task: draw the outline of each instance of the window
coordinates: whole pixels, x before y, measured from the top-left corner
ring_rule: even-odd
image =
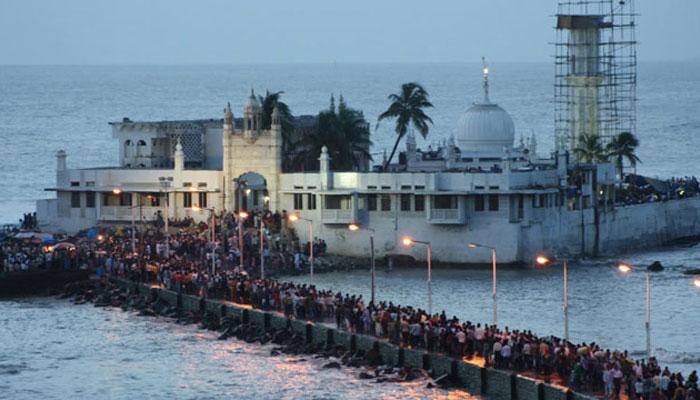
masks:
[[[197,184],[198,188],[205,188],[207,187],[207,183],[205,182],[200,182]]]
[[[411,185],[401,185],[401,190],[411,190]]]
[[[146,146],[146,142],[143,140],[138,140],[137,145],[138,146]]]
[[[198,203],[200,208],[206,208],[207,206],[207,193],[205,192],[199,192],[198,195]]]
[[[190,192],[184,192],[183,195],[183,207],[186,208],[191,208],[192,206],[192,193]]]
[[[415,211],[424,211],[425,207],[425,196],[423,195],[415,195],[414,198],[414,207]]]
[[[391,211],[391,196],[389,195],[382,195],[381,198],[381,210],[384,211]]]
[[[368,185],[367,188],[369,190],[376,190],[377,188],[377,186],[375,185]]]
[[[383,190],[390,190],[391,188],[391,186],[386,186],[382,185],[381,188]]]
[[[119,194],[119,205],[122,206],[131,206],[132,204],[132,197],[131,193],[125,193],[123,192]]]
[[[524,195],[520,194],[518,196],[518,218],[521,219],[524,217]]]
[[[71,181],[70,184],[71,187],[76,187],[80,186],[80,182],[78,181]]]
[[[316,208],[316,195],[311,193],[307,195],[307,208],[310,210],[315,210]]]
[[[457,198],[454,196],[442,195],[434,196],[434,203],[433,208],[438,209],[457,209]]]
[[[294,206],[292,207],[296,210],[302,210],[303,208],[303,194],[297,193],[293,195]]]
[[[499,190],[499,186],[489,186],[489,190]]]
[[[425,188],[425,186],[423,185],[415,185],[415,190],[424,190]]]
[[[367,197],[367,210],[370,211],[376,211],[377,209],[377,195],[375,194],[369,194]]]
[[[400,197],[400,210],[403,211],[409,211],[411,210],[411,206],[410,195],[408,194],[401,194]]]
[[[192,182],[183,182],[183,187],[187,187],[188,188],[192,187]]]
[[[484,195],[476,195],[474,199],[475,200],[474,207],[475,211],[480,212],[485,210],[485,208]]]
[[[85,186],[89,187],[93,187],[95,186],[95,182],[93,181],[87,181],[85,184]]]
[[[71,208],[80,208],[81,206],[80,196],[80,192],[71,192]]]
[[[347,210],[351,208],[351,196],[347,195],[328,195],[324,196],[325,200],[325,208],[332,210]]]
[[[95,192],[87,192],[85,193],[86,199],[86,207],[89,208],[95,208]]]
[[[489,211],[498,211],[499,209],[499,196],[497,195],[488,195],[489,209]]]

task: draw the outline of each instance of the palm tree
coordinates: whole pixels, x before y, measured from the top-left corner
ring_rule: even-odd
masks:
[[[369,150],[372,143],[370,139],[369,125],[366,121],[362,112],[348,107],[345,101],[341,95],[336,109],[334,97],[332,97],[329,109],[319,112],[317,119],[317,126],[311,133],[304,136],[297,145],[298,152],[295,161],[296,167],[306,170],[314,170],[318,168],[318,157],[323,146],[327,147],[331,160],[331,169],[341,171],[355,170],[359,168],[363,159],[372,160]]]
[[[262,111],[261,129],[270,129],[272,120],[271,116],[275,106],[277,106],[281,121],[282,129],[282,148],[284,168],[286,169],[289,163],[288,156],[293,149],[293,134],[295,129],[294,124],[294,118],[287,104],[280,100],[283,91],[273,92],[266,90],[265,96],[258,96]]]
[[[624,177],[623,172],[623,165],[625,158],[632,167],[636,167],[637,162],[641,162],[636,154],[636,150],[639,145],[639,142],[635,135],[630,132],[622,132],[614,137],[606,147],[608,156],[614,160],[619,171],[621,181]]]
[[[428,123],[432,124],[431,118],[425,114],[424,109],[429,108],[434,106],[428,100],[429,95],[422,86],[417,83],[411,82],[402,85],[400,93],[396,94],[391,94],[387,97],[391,102],[389,108],[378,117],[377,126],[381,120],[395,118],[396,122],[395,130],[397,137],[391,153],[383,166],[384,170],[390,163],[394,155],[401,140],[406,134],[409,128],[416,128],[423,138],[427,136],[429,129]]]
[[[603,162],[607,161],[607,155],[605,151],[598,135],[588,134],[582,134],[579,138],[578,143],[578,147],[574,148],[573,152],[576,156],[578,160],[588,163]]]

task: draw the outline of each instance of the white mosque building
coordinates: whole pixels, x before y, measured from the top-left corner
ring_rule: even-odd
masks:
[[[120,166],[82,169],[68,169],[66,151],[57,152],[55,198],[37,201],[37,218],[44,229],[71,232],[101,224],[125,224],[153,219],[158,212],[173,218],[192,217],[200,221],[209,217],[208,209],[229,210],[260,208],[297,213],[314,225],[314,236],[325,239],[331,253],[353,256],[369,256],[368,233],[348,231],[348,224],[355,223],[374,232],[377,256],[408,254],[420,260],[426,258],[424,248],[405,248],[399,243],[404,235],[431,242],[433,260],[448,263],[490,263],[491,252],[484,248],[470,249],[468,243],[473,242],[496,248],[499,263],[529,264],[535,255],[544,251],[575,256],[613,253],[662,243],[699,232],[698,198],[622,207],[612,205],[617,172],[612,164],[572,164],[566,151],[541,160],[537,156],[535,136],[515,144],[515,126],[508,112],[489,99],[488,74],[485,70],[483,99],[469,106],[459,118],[456,133],[436,149],[419,149],[412,134],[406,137],[405,151],[387,171],[338,172],[331,170],[328,152],[319,153],[319,172],[283,172],[281,123],[277,110],[273,111],[270,130],[261,129],[262,108],[251,94],[240,119],[234,119],[230,105],[225,106],[223,119],[149,122],[123,121],[110,123],[114,139],[118,142]],[[294,122],[298,134],[314,127],[314,117],[300,117]],[[302,241],[308,241],[308,229],[296,229]]]

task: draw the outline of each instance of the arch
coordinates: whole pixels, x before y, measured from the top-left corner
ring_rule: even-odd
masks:
[[[137,145],[140,146],[145,146],[147,145],[145,141],[143,140],[138,140]]]
[[[249,171],[242,174],[235,178],[234,183],[235,187],[234,196],[235,209],[240,210],[261,211],[269,208],[267,181],[265,177],[261,174],[253,171]]]

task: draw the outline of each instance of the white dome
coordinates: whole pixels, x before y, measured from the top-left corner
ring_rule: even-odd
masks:
[[[253,90],[251,88],[251,93],[245,106],[245,110],[256,111],[260,108],[260,106],[256,97]]]
[[[462,152],[492,152],[498,154],[503,153],[503,147],[512,148],[514,144],[514,124],[512,119],[506,111],[495,103],[485,102],[483,103],[476,103],[469,107],[459,120],[456,135],[457,144]]]

